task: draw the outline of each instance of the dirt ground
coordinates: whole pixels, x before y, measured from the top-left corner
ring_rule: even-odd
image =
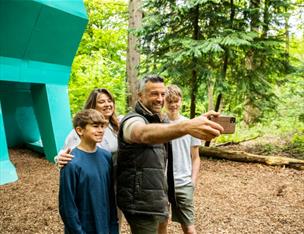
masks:
[[[297,234],[304,233],[304,171],[278,167],[271,167],[258,164],[250,164],[218,160],[202,159],[199,180],[195,194],[196,216],[196,225],[199,234],[234,233],[238,234],[249,233],[276,233]],[[15,233],[63,233],[63,226],[58,211],[58,172],[54,165],[43,159],[42,155],[26,149],[10,149],[11,160],[15,164],[19,178],[18,182],[0,186],[0,234]],[[170,223],[170,233],[182,233],[178,225]],[[127,224],[123,224],[123,234],[130,233]]]

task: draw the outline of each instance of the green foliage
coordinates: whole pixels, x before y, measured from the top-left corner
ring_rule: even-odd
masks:
[[[207,0],[175,1],[153,1],[145,0],[143,5],[144,17],[141,30],[136,31],[141,40],[141,49],[144,54],[141,67],[141,73],[159,73],[169,78],[170,82],[175,83],[189,90],[185,99],[196,97],[195,103],[207,103],[203,98],[208,98],[205,94],[209,85],[214,86],[214,95],[223,94],[224,100],[224,111],[232,112],[242,118],[245,106],[249,105],[260,111],[259,120],[267,113],[276,109],[278,98],[273,88],[280,82],[286,82],[281,77],[287,73],[290,66],[286,55],[284,31],[284,19],[289,17],[293,8],[290,1],[269,1],[253,5],[251,1],[225,1]]]
[[[304,110],[304,103],[303,80],[302,76],[297,76],[293,74],[288,76],[289,82],[277,87],[275,91],[278,97],[277,108],[276,112],[270,112],[266,113],[260,123],[253,126],[246,125],[242,122],[237,122],[237,128],[235,134],[229,135],[223,135],[216,139],[216,143],[231,142],[237,142],[253,138],[256,136],[261,136],[257,139],[259,143],[255,144],[256,153],[270,155],[282,154],[304,159],[304,122],[302,118]]]
[[[282,150],[281,150],[280,146],[275,145],[271,143],[267,143],[265,144],[261,144],[257,145],[257,148],[259,148],[259,154],[264,155],[275,155],[279,154]]]
[[[114,2],[103,0],[86,0],[85,3],[89,18],[89,22],[81,41],[80,46],[74,60],[69,85],[69,93],[72,113],[76,112],[82,108],[90,92],[95,88],[107,88],[115,97],[117,113],[121,114],[125,111],[125,75],[127,39],[127,3],[122,0],[118,0]]]
[[[167,83],[175,83],[182,88],[184,97],[182,113],[190,118],[190,111],[191,95],[196,97],[196,115],[207,111],[208,105],[207,86],[214,86],[213,100],[219,93],[223,93],[222,111],[237,116],[238,125],[235,134],[229,135],[223,135],[217,139],[217,143],[232,141],[240,141],[258,136],[267,137],[272,134],[279,136],[284,140],[282,144],[275,144],[267,143],[259,145],[261,152],[272,154],[280,151],[298,155],[303,154],[304,104],[304,56],[304,46],[303,39],[291,37],[289,55],[285,49],[286,43],[284,22],[297,8],[288,1],[268,1],[256,7],[250,6],[249,1],[235,1],[203,0],[177,1],[173,0],[161,1],[143,1],[143,27],[135,33],[140,37],[143,64],[139,67],[141,74],[156,72],[167,78]],[[73,64],[69,89],[71,106],[73,113],[81,109],[90,91],[96,87],[106,87],[114,94],[119,114],[123,114],[125,109],[125,63],[127,43],[127,5],[126,1],[85,0],[89,18],[89,22]],[[259,122],[249,126],[243,123],[244,108],[247,103],[260,110]],[[197,75],[197,81],[192,80],[193,70]],[[195,25],[198,26],[197,37],[195,37]],[[226,71],[224,65],[227,60]]]
[[[295,133],[290,142],[286,147],[285,145],[284,151],[288,152],[294,155],[298,155],[297,157],[301,159],[304,159],[304,127],[302,131],[303,132]]]

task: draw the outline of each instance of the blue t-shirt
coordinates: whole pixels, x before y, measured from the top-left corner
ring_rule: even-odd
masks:
[[[79,233],[118,234],[118,224],[112,178],[112,163],[111,154],[107,151],[98,147],[96,151],[92,153],[85,152],[77,148],[73,149],[71,153],[74,157],[60,172],[59,206],[59,211],[65,226],[65,233]]]

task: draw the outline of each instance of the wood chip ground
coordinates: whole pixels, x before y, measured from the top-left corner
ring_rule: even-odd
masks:
[[[304,234],[304,171],[278,167],[271,167],[258,164],[242,163],[219,160],[202,159],[198,184],[195,191],[196,223],[198,234],[216,234],[221,233],[242,234],[246,233],[269,234]],[[0,186],[0,234],[17,233],[63,233],[63,226],[58,211],[58,172],[54,165],[45,160],[42,156],[32,151],[24,149],[10,149],[10,156],[17,169],[19,180],[14,183]],[[182,233],[179,225],[170,223],[169,229],[171,234]],[[130,233],[128,225],[124,222],[122,234]]]

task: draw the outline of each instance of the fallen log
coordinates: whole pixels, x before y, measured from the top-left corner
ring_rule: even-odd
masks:
[[[297,159],[279,156],[266,156],[253,154],[242,151],[227,150],[223,150],[218,148],[210,147],[200,147],[200,155],[204,157],[210,157],[230,160],[235,161],[243,162],[260,163],[273,166],[285,166],[293,168],[300,170],[304,170],[304,160]]]

